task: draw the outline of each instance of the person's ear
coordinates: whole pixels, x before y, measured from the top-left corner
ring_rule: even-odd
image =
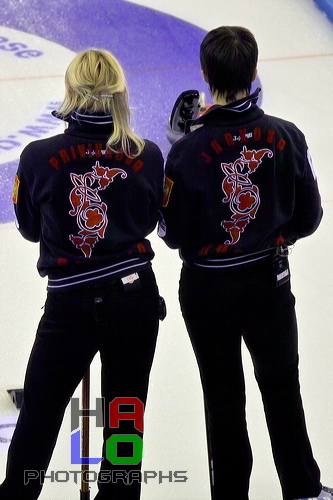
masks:
[[[205,82],[208,83],[208,79],[206,73],[205,74],[204,70],[201,69],[201,73]]]

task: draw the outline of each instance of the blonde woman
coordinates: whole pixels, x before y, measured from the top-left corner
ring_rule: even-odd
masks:
[[[43,475],[47,470],[66,407],[96,353],[100,352],[102,371],[102,393],[105,411],[103,458],[96,499],[135,500],[140,499],[140,462],[136,465],[112,465],[105,444],[113,433],[137,434],[142,441],[142,429],[135,428],[133,421],[119,421],[119,428],[110,428],[108,405],[116,398],[133,398],[145,405],[149,376],[155,348],[161,306],[161,302],[151,265],[154,254],[146,236],[154,230],[163,193],[163,159],[160,149],[150,141],[139,138],[131,128],[127,89],[123,70],[115,57],[105,50],[89,49],[77,55],[68,67],[65,77],[65,97],[60,107],[54,114],[68,123],[63,134],[30,143],[22,153],[16,177],[13,198],[19,230],[25,239],[40,243],[40,255],[37,266],[40,275],[48,277],[47,298],[28,365],[24,388],[24,401],[8,454],[7,476],[0,488],[0,500],[36,500],[40,495]],[[37,471],[34,478],[25,476],[25,471]],[[113,473],[117,469],[124,471],[120,478]]]

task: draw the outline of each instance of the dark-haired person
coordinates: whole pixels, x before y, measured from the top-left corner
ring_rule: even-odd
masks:
[[[138,434],[142,439],[142,432],[134,428],[133,422],[120,422],[119,428],[110,428],[109,405],[115,398],[136,398],[145,405],[150,371],[155,349],[159,319],[159,295],[151,264],[154,254],[147,236],[155,228],[163,194],[163,158],[160,150],[153,142],[139,138],[131,129],[127,87],[123,70],[115,57],[106,50],[88,49],[75,57],[67,69],[65,77],[65,97],[56,115],[69,123],[63,134],[30,143],[21,154],[13,197],[19,230],[26,239],[41,244],[38,269],[41,276],[48,276],[47,299],[27,368],[24,389],[24,401],[9,450],[5,482],[0,487],[0,500],[36,500],[39,496],[67,404],[98,350],[101,358],[102,393],[105,408],[104,448],[98,494],[95,498],[99,500],[138,500],[140,496],[139,465],[111,465],[105,443],[113,433]],[[35,477],[25,477],[25,471],[36,471]],[[129,470],[136,471],[129,479],[126,475]],[[120,474],[112,475],[116,468]]]
[[[232,499],[247,500],[252,463],[252,455],[247,429],[245,411],[245,388],[241,354],[241,342],[243,338],[252,358],[256,377],[261,392],[276,466],[285,500],[313,497],[333,499],[333,490],[321,486],[319,469],[314,459],[306,428],[299,386],[297,328],[288,262],[288,247],[316,230],[322,218],[321,200],[307,145],[303,134],[294,124],[265,114],[257,105],[259,89],[250,95],[251,84],[256,75],[258,50],[255,38],[246,28],[225,26],[210,31],[201,44],[200,57],[203,76],[210,88],[214,105],[202,116],[194,121],[192,131],[173,145],[168,156],[165,173],[165,195],[159,232],[170,247],[179,249],[183,262],[179,293],[182,312],[198,363],[204,394],[212,500]]]

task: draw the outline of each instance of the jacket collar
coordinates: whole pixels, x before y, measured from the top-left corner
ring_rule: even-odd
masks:
[[[94,113],[74,111],[70,116],[62,116],[53,110],[52,115],[68,123],[68,127],[64,132],[70,135],[91,136],[104,137],[109,137],[112,132],[113,126],[113,120],[111,115],[107,115],[100,113]]]
[[[257,103],[261,89],[257,88],[253,93],[241,99],[228,104],[223,106],[219,105],[212,105],[205,113],[195,120],[191,121],[188,125],[190,130],[194,129],[198,126],[203,124],[207,122],[212,122],[216,120],[221,121],[221,119],[234,121],[238,119],[243,120],[244,118],[240,115],[245,112],[252,110],[259,110]],[[263,112],[261,109],[260,111],[262,114]]]

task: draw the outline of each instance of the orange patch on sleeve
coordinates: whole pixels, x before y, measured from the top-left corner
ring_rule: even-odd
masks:
[[[17,175],[16,174],[13,188],[12,199],[13,203],[16,204],[17,204],[18,198],[18,193],[19,189],[20,181]]]
[[[168,205],[172,189],[174,182],[170,179],[166,177],[165,176],[164,189],[164,196],[162,204],[163,207],[165,207]]]

